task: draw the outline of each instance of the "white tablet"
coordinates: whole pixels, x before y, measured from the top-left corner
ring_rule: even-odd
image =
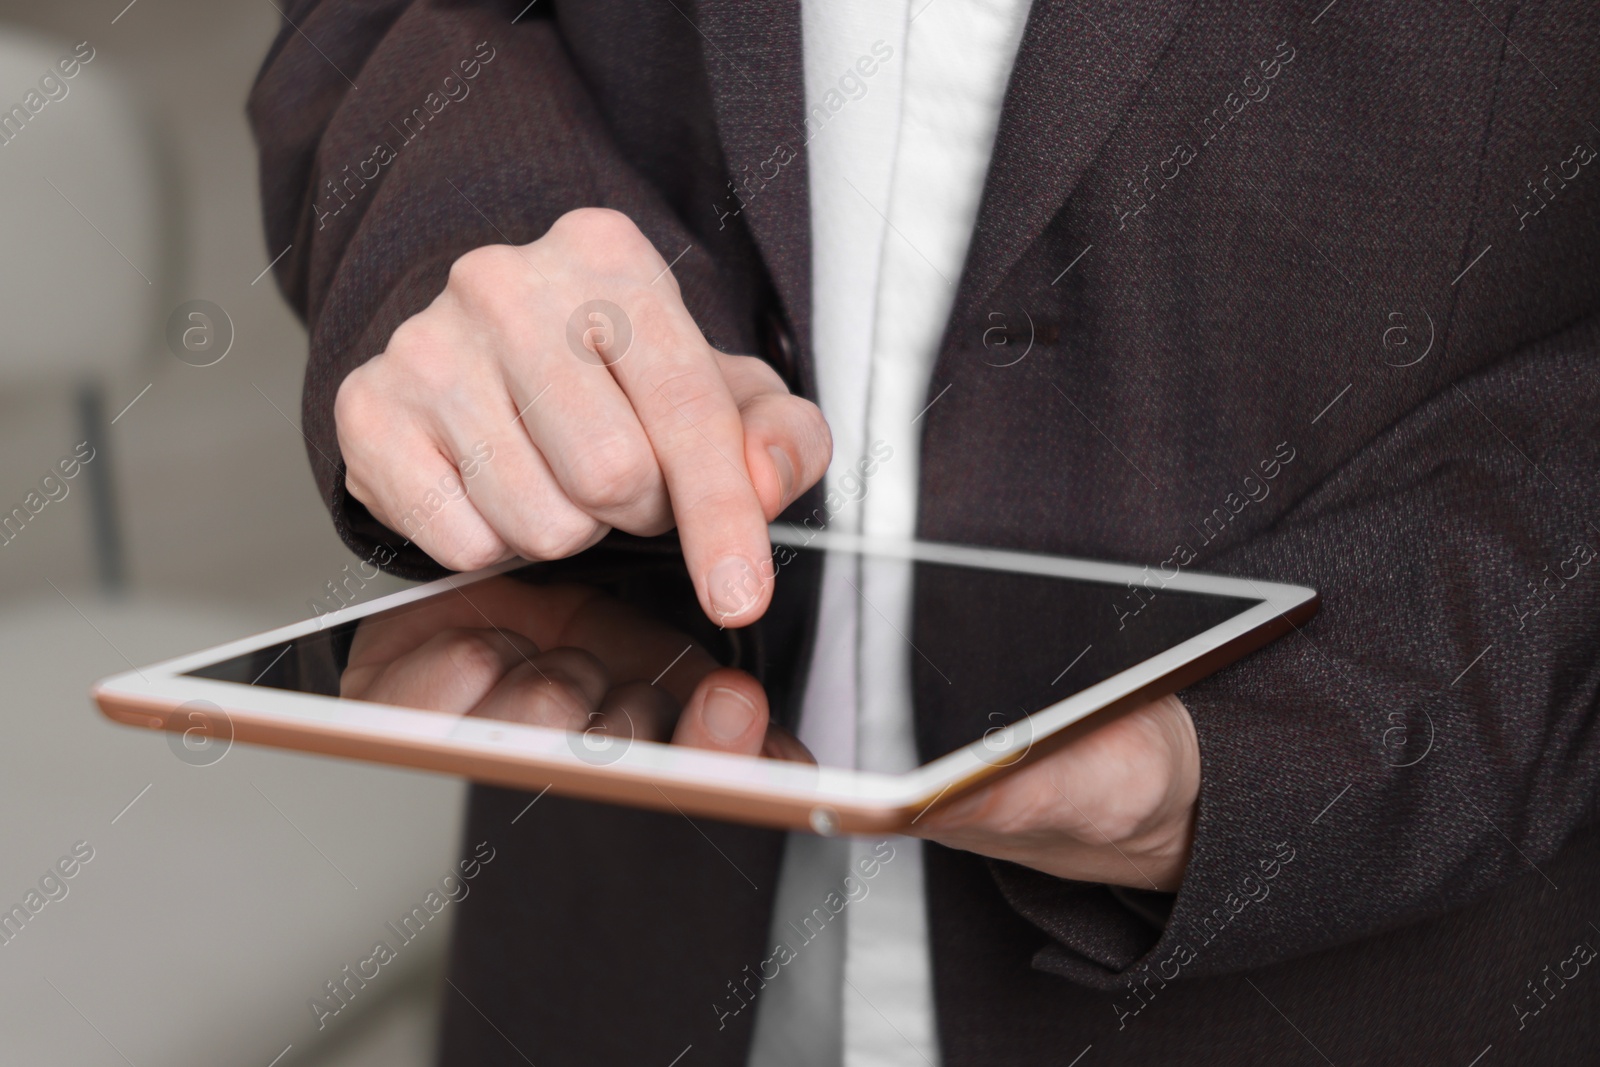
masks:
[[[1318,594],[1306,587],[1188,572],[1170,561],[1160,569],[928,542],[882,542],[795,527],[771,528],[778,575],[772,608],[757,625],[722,631],[703,616],[676,551],[598,550],[559,564],[512,563],[446,579],[101,681],[92,692],[103,713],[120,723],[174,732],[174,750],[194,762],[213,762],[239,741],[444,772],[490,783],[768,826],[865,833],[901,830],[929,809],[1040,756],[1085,716],[1138,704],[1189,685],[1282,635],[1315,613]],[[910,595],[887,611],[863,601],[908,642],[909,683],[920,697],[917,736],[925,761],[907,774],[877,774],[790,758],[731,755],[669,743],[674,710],[709,669],[747,670],[768,697],[774,723],[796,732],[816,636],[819,595],[827,574],[845,574],[853,595],[867,597],[873,573],[894,574]],[[484,665],[461,651],[495,643],[515,667],[557,650],[601,681],[590,708],[526,715],[514,698],[461,702],[461,678]],[[473,631],[492,640],[462,643]]]

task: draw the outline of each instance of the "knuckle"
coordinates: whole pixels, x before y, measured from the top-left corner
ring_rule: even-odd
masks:
[[[659,480],[659,471],[653,454],[645,444],[636,445],[614,437],[593,442],[591,446],[570,458],[569,467],[572,485],[568,488],[574,502],[587,511],[605,511],[626,509],[640,502],[649,495]]]
[[[575,729],[587,724],[589,708],[585,699],[575,686],[560,680],[542,676],[530,666],[518,681],[519,695],[528,707],[532,721],[542,725]]]
[[[460,355],[465,349],[456,339],[446,323],[438,316],[425,312],[403,322],[391,336],[390,345],[380,358],[383,362],[374,367],[375,372],[397,375],[399,379],[419,386],[430,395],[452,391],[460,386]]]
[[[639,284],[620,295],[631,317],[635,334],[652,340],[666,352],[709,350],[700,334],[687,335],[685,325],[686,314],[677,295],[667,295],[657,286]],[[664,361],[669,358],[663,355],[656,357]]]
[[[334,409],[335,428],[342,441],[365,441],[380,424],[381,404],[371,383],[371,373],[369,364],[357,368],[344,378],[335,394]]]
[[[510,245],[494,244],[472,249],[455,260],[450,269],[447,288],[461,296],[472,297],[494,292],[506,285],[508,279],[518,278],[525,267],[518,250]]]
[[[380,372],[395,364],[402,364],[422,354],[430,353],[445,344],[444,329],[437,313],[429,309],[408,318],[394,330],[383,353],[370,364],[376,372]]]
[[[597,700],[604,695],[609,685],[609,676],[603,662],[597,656],[585,649],[575,647],[554,648],[544,653],[535,660],[552,682],[566,684],[583,697]]]
[[[798,413],[799,419],[809,428],[822,434],[831,440],[831,433],[819,406],[811,400],[802,397],[788,396],[783,399]]]
[[[669,357],[662,362],[652,386],[668,406],[667,419],[689,424],[685,429],[702,425],[703,421],[721,421],[737,415],[729,389],[718,373],[710,372],[701,362]]]
[[[562,257],[591,272],[626,277],[648,272],[643,277],[653,276],[663,263],[655,247],[627,214],[607,208],[586,207],[573,210],[560,217],[547,235],[560,246]]]
[[[684,516],[698,515],[701,528],[719,529],[731,517],[754,512],[760,507],[754,493],[743,481],[734,481],[714,486],[698,485],[675,497],[674,503],[681,521],[694,522],[693,517],[685,520]]]
[[[752,356],[733,355],[721,357],[727,365],[730,375],[741,375],[750,379],[760,388],[768,392],[785,396],[789,395],[789,390],[779,373],[765,360]]]
[[[482,631],[460,629],[445,632],[440,639],[442,660],[460,677],[469,681],[480,681],[500,676],[504,667],[501,650],[492,636]]]
[[[568,519],[538,522],[527,532],[513,540],[512,544],[520,555],[531,560],[552,560],[570,557],[587,547],[601,526],[597,521],[580,514]]]
[[[803,459],[816,462],[824,470],[832,459],[833,441],[830,427],[819,406],[809,400],[801,398],[791,398],[798,406],[801,434],[799,442]]]
[[[583,243],[593,242],[626,244],[643,240],[643,236],[631,218],[623,212],[603,207],[582,207],[570,211],[560,216],[552,227],[551,232],[580,239]]]
[[[504,545],[491,531],[463,529],[460,523],[436,522],[417,535],[419,539],[427,538],[434,543],[421,545],[436,562],[452,571],[474,571],[490,565],[497,561],[504,550]]]

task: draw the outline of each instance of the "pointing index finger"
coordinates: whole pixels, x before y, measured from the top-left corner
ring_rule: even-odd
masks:
[[[660,401],[670,409],[645,422],[663,472],[687,563],[708,616],[725,626],[742,626],[758,620],[769,602],[774,574],[764,510],[745,464],[744,432],[740,412],[715,363],[708,359],[695,376],[705,380],[686,384],[682,378],[652,387]],[[669,395],[668,389],[690,393],[685,404]],[[704,417],[697,421],[691,410],[700,409]]]
[[[757,620],[769,605],[774,574],[765,512],[746,466],[743,417],[716,356],[681,303],[657,291],[637,290],[627,310],[632,316],[632,355],[607,364],[640,420],[665,482],[686,562],[703,609],[711,619],[725,626],[745,626]]]

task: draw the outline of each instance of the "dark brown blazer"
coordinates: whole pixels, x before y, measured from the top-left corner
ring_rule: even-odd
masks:
[[[1106,890],[930,846],[927,890],[945,1064],[1579,1063],[1600,1044],[1600,840],[1593,827],[1600,768],[1600,363],[1600,34],[1588,3],[1485,0],[1158,0],[1104,5],[1035,0],[1007,95],[973,244],[959,282],[922,428],[921,536],[1134,561],[1158,575],[1188,566],[1316,585],[1324,607],[1304,630],[1182,694],[1200,732],[1203,772],[1194,854],[1176,898]],[[724,350],[767,353],[801,391],[811,391],[806,152],[807,128],[794,0],[538,0],[431,2],[297,2],[252,94],[268,238],[282,287],[312,330],[303,415],[314,473],[342,536],[362,555],[395,540],[345,495],[331,411],[337,384],[441,289],[451,260],[476,245],[536,239],[565,210],[595,204],[626,211],[669,259],[704,333]],[[663,1064],[743,1064],[753,1010],[718,1020],[727,985],[763,957],[781,835],[546,797],[514,823],[528,796],[476,788],[467,832],[501,854],[460,914],[443,1046],[447,1063]],[[913,639],[945,656],[953,687],[916,679],[918,743],[935,750],[995,663],[968,662],[922,612]],[[435,573],[412,551],[405,573]]]

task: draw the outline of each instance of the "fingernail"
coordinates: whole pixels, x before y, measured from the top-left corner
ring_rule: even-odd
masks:
[[[795,479],[794,467],[786,452],[775,444],[767,449],[773,460],[779,478],[782,502],[786,504],[789,500],[794,487]]]
[[[714,687],[707,693],[702,711],[704,723],[708,732],[719,741],[732,742],[748,731],[756,716],[756,708],[750,700],[736,690],[725,687]]]
[[[712,609],[719,618],[725,620],[735,618],[745,613],[756,601],[760,595],[761,583],[753,567],[741,557],[726,557],[714,566],[707,579],[707,587]]]

